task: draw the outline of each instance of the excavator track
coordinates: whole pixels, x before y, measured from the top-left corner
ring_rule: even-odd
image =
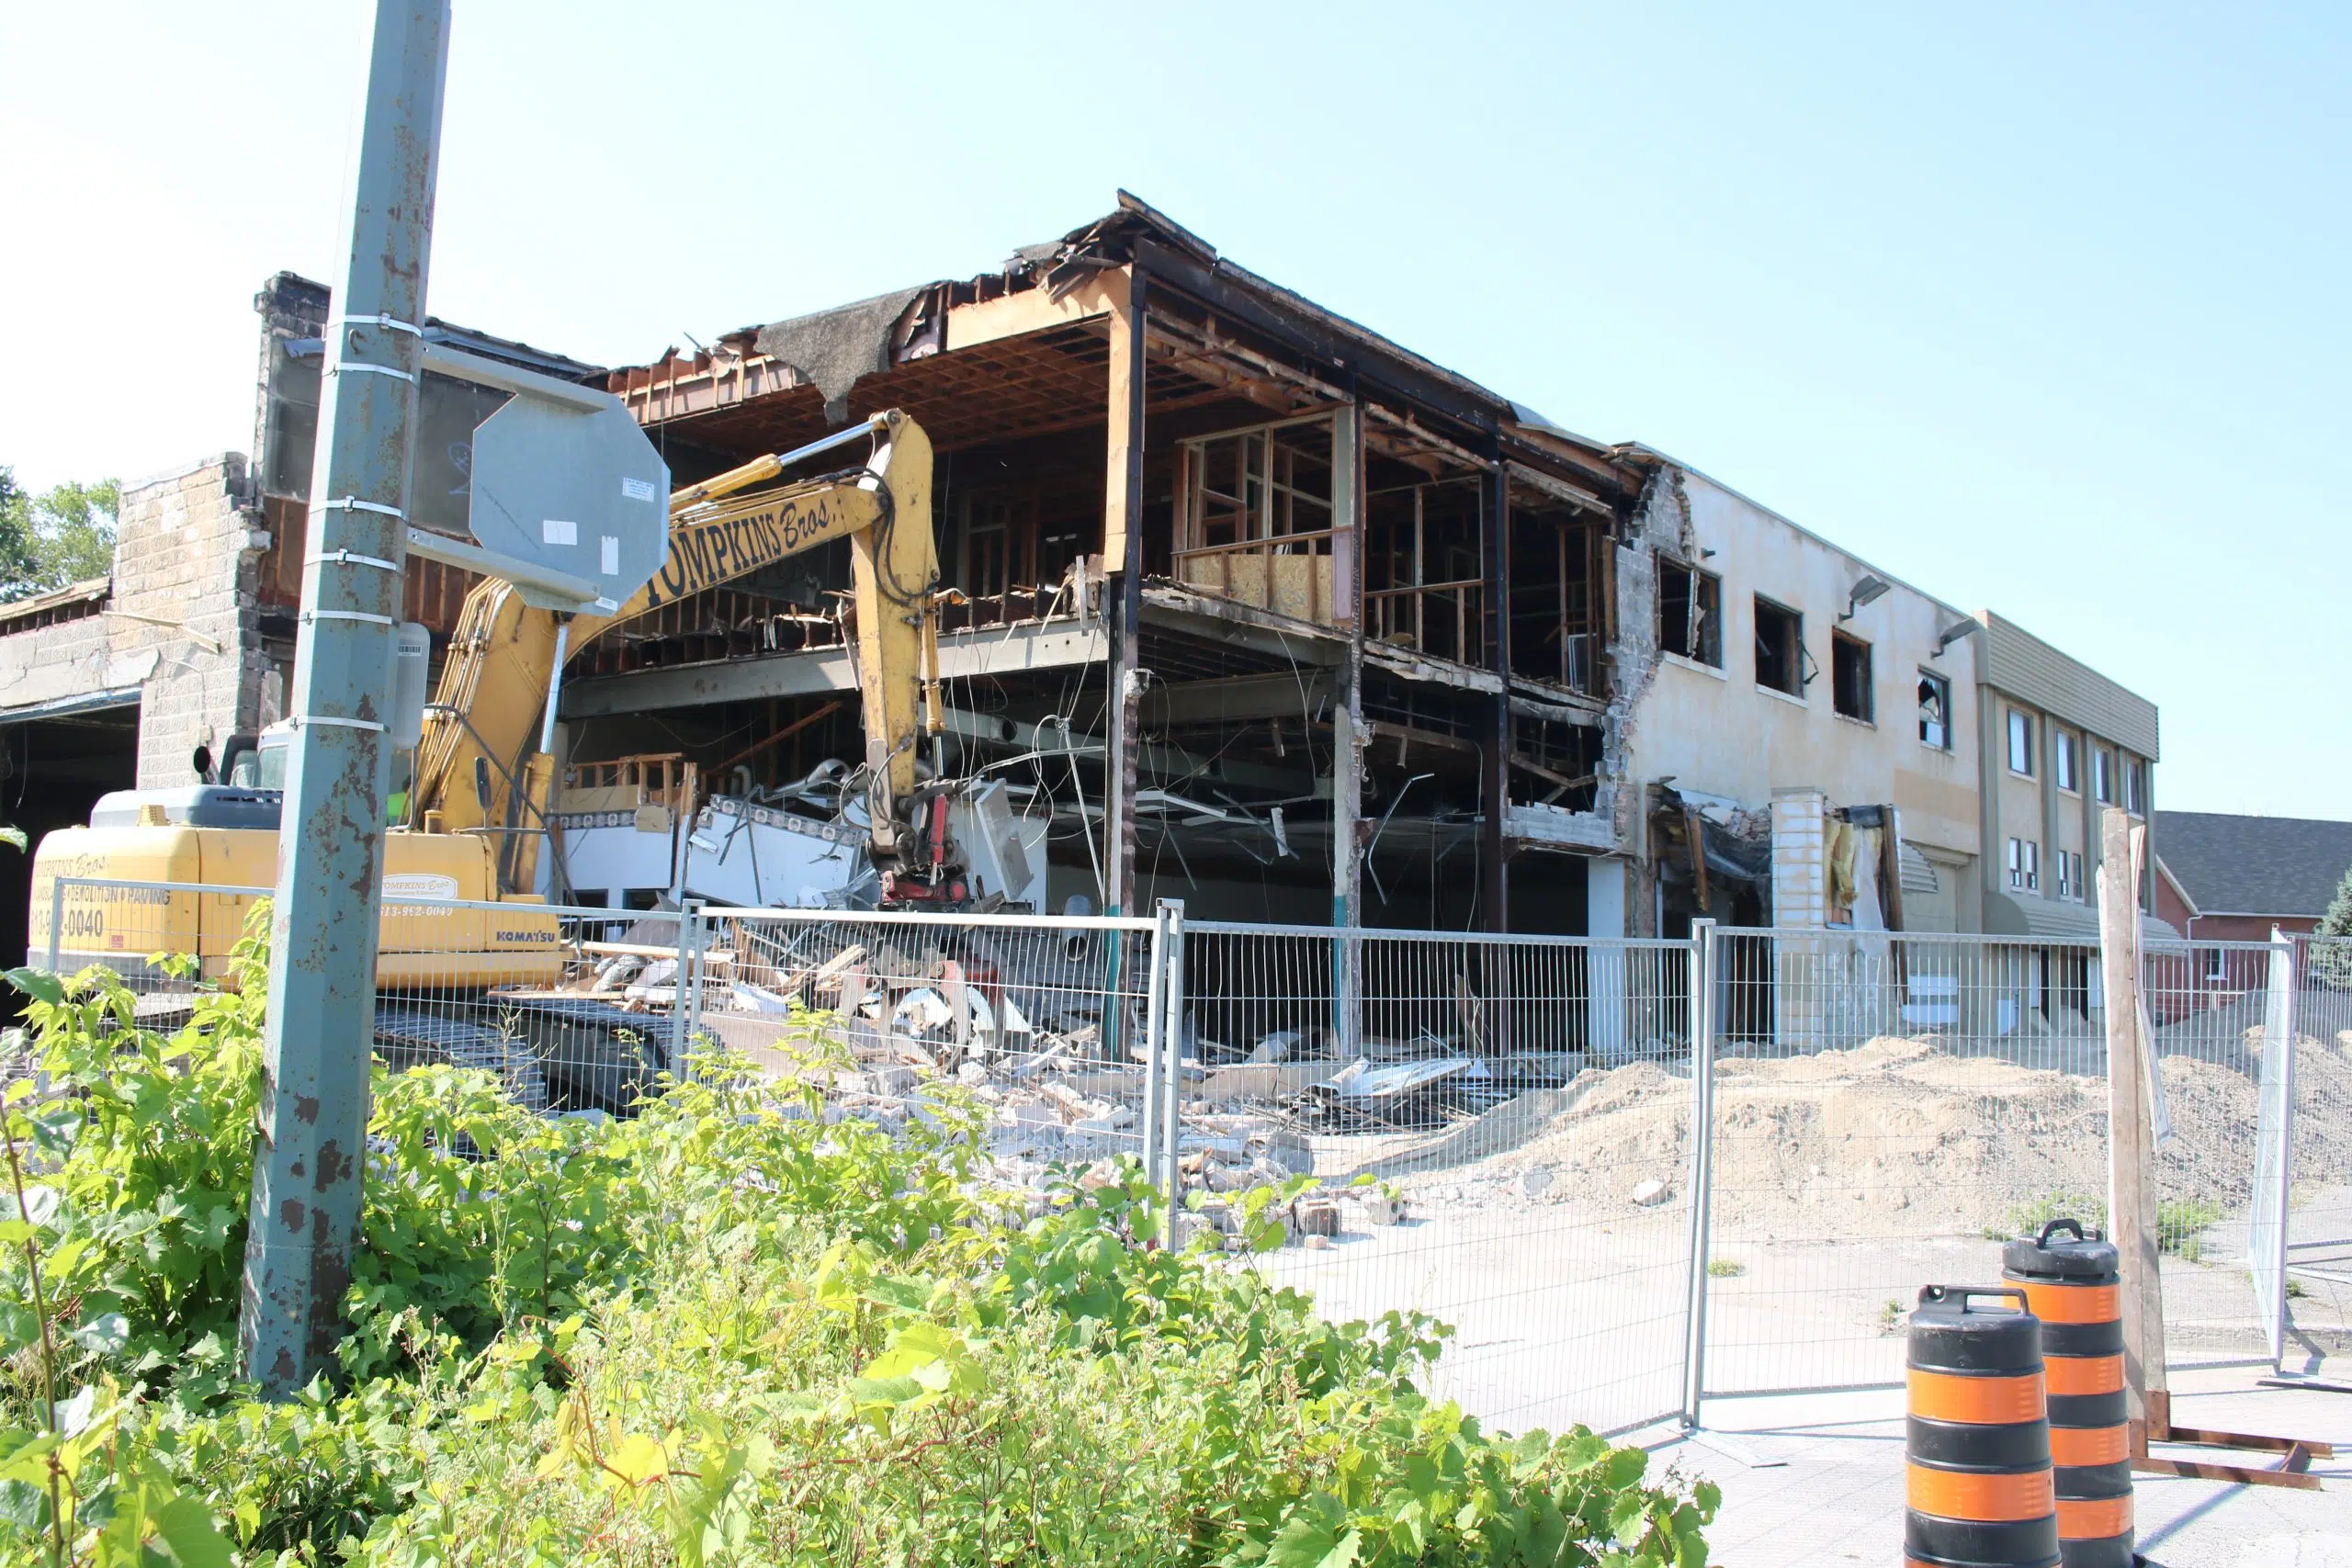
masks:
[[[531,1043],[504,1032],[471,1004],[446,1010],[379,1003],[375,1024],[375,1044],[390,1064],[399,1068],[435,1059],[490,1072],[500,1077],[518,1103],[536,1113],[548,1110],[552,1100],[547,1072]]]

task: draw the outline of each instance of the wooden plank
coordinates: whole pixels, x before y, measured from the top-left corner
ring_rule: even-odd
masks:
[[[2300,1469],[2276,1469],[2134,1455],[2131,1468],[2136,1472],[2301,1490],[2321,1490],[2321,1479]]]
[[[1126,567],[1131,523],[1140,511],[1142,441],[1142,335],[1135,307],[1135,290],[1123,287],[1110,310],[1111,345],[1106,392],[1107,426],[1103,565],[1106,573],[1121,572]]]
[[[946,314],[945,352],[950,353],[1109,314],[1125,308],[1128,277],[1124,269],[1104,269],[1057,296],[1046,288],[1033,288],[978,302],[951,306]]]
[[[2299,1452],[2307,1457],[2332,1458],[2335,1451],[2332,1444],[2316,1440],[2234,1433],[2175,1426],[2171,1427],[2167,1440],[2171,1442],[2292,1454]]]
[[[717,777],[724,775],[729,769],[769,747],[792,736],[841,709],[842,703],[832,700],[820,705],[816,709],[724,760],[709,771],[709,776]]]
[[[1702,917],[1711,917],[1713,912],[1710,883],[1703,845],[1703,819],[1697,806],[1686,802],[1683,807],[1683,822],[1695,885],[1697,914]]]
[[[2145,1455],[2149,1440],[2163,1440],[2169,1425],[2163,1323],[2154,1140],[2145,1076],[2146,1053],[2139,1034],[2139,907],[2132,871],[2130,819],[2122,810],[2109,807],[2103,816],[2100,885],[2101,953],[2109,1090],[2109,1208],[2111,1237],[2119,1251],[2127,1405],[2135,1455]]]

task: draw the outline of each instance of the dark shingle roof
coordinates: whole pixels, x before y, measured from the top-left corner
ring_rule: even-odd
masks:
[[[2352,822],[2159,810],[2154,838],[2159,858],[2202,913],[2237,913],[2273,916],[2318,916],[2324,913],[2352,860]]]

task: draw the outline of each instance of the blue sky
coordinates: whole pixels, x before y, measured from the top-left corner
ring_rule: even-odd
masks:
[[[1124,185],[1250,266],[1579,430],[1663,448],[1947,601],[1997,609],[2162,705],[2160,805],[2352,818],[2352,739],[2326,667],[2345,650],[2352,245],[2352,7],[1819,7],[1235,6],[977,13],[970,7],[458,2],[431,298],[435,313],[605,363],[933,276],[968,275],[1105,210]],[[149,471],[251,441],[252,291],[275,269],[333,276],[365,8],[341,0],[236,6],[9,6],[0,17],[0,458],[27,481]]]

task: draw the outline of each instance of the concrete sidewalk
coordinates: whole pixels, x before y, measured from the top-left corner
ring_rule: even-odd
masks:
[[[1904,1500],[1903,1395],[1890,1393],[1710,1401],[1702,1435],[1668,1435],[1652,1448],[1657,1463],[1717,1482],[1725,1500],[1710,1538],[1713,1562],[1729,1568],[1793,1568],[1854,1563],[1881,1568],[1902,1562]],[[2134,1484],[2140,1548],[2151,1565],[2177,1568],[2352,1568],[2352,1394],[2259,1388],[2256,1370],[2223,1369],[2174,1373],[2174,1420],[2179,1425],[2333,1441],[2339,1456],[2312,1464],[2322,1490],[2299,1491],[2143,1475]],[[2163,1449],[2174,1458],[2227,1458],[2211,1450]],[[1727,1450],[1778,1465],[1753,1467]]]

